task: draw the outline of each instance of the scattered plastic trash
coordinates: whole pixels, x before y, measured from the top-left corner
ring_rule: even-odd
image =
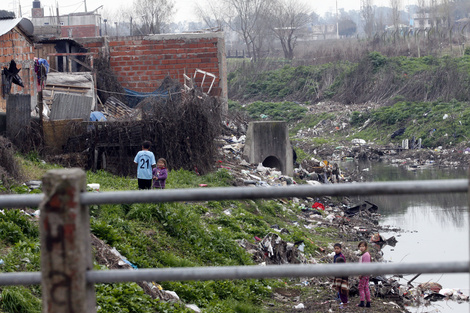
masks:
[[[322,203],[316,202],[312,205],[313,210],[314,209],[325,210],[325,206]]]
[[[96,183],[89,183],[91,184],[87,184],[87,188],[88,187],[90,191],[99,192],[100,188],[100,184]]]
[[[325,218],[331,222],[332,221],[335,219],[335,215],[334,214],[330,214]]]
[[[267,182],[263,181],[258,181],[257,183],[256,181],[256,186],[259,187],[271,187]]]
[[[172,291],[164,290],[162,290],[162,292],[170,296],[174,299],[178,301],[180,300],[180,299],[176,292]]]
[[[33,180],[25,182],[25,185],[29,187],[29,188],[33,190],[36,189],[40,189],[42,186],[42,181],[38,180]]]
[[[186,307],[187,308],[199,313],[200,312],[202,312],[200,308],[197,305],[193,304],[187,304]]]
[[[356,144],[358,144],[362,145],[366,144],[366,141],[363,139],[353,139],[352,138],[351,143]]]
[[[299,304],[293,307],[296,309],[304,309],[305,307],[306,306],[302,303]]]
[[[119,253],[115,247],[114,247],[109,251],[111,252],[115,255],[119,257],[124,263],[117,262],[119,263],[117,264],[123,266],[125,262],[125,264],[127,264],[131,266],[132,268],[137,269],[138,269],[138,267],[127,260],[127,258],[126,258]]]
[[[323,185],[318,181],[308,180],[307,181],[306,180],[307,184],[314,186],[319,186]]]

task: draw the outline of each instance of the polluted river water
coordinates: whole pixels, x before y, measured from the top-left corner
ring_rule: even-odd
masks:
[[[381,233],[384,238],[395,236],[398,241],[395,247],[387,246],[382,247],[384,261],[398,263],[461,261],[469,260],[469,212],[466,194],[433,194],[431,195],[376,196],[362,198],[359,200],[368,200],[379,206],[379,212],[382,216],[380,223],[402,229],[398,232]],[[411,170],[405,166],[394,166],[382,163],[376,163],[368,162],[364,163],[346,162],[341,164],[342,169],[359,171],[366,181],[389,181],[468,178],[468,170],[460,168],[444,169],[433,167]],[[419,283],[438,282],[443,288],[458,289],[466,295],[470,293],[470,273],[460,273],[456,274],[422,274],[411,283],[416,287]],[[470,312],[470,305],[468,301],[460,302],[452,300],[442,300],[431,303],[427,306],[407,306],[408,311],[415,313],[443,313]],[[399,282],[405,284],[416,275],[405,275]]]

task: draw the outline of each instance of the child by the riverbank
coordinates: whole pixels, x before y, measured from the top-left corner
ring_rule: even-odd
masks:
[[[360,281],[359,282],[359,286],[358,286],[360,298],[360,303],[357,305],[360,307],[371,307],[371,300],[369,282],[369,276],[359,276]],[[361,252],[361,256],[359,260],[359,263],[370,263],[371,261],[371,257],[368,251],[367,252],[368,247],[367,242],[363,241],[361,241],[358,245],[358,247]],[[364,306],[364,301],[367,301],[365,305]]]
[[[349,288],[348,283],[348,279],[347,275],[342,277],[335,277],[334,280],[333,287],[338,293],[338,295],[341,301],[341,305],[345,306],[346,305],[348,304],[348,292]],[[342,253],[342,247],[340,243],[336,243],[334,246],[335,254],[334,259],[334,263],[345,263],[346,261],[345,257]]]

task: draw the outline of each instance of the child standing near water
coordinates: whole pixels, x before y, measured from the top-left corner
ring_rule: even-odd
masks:
[[[349,291],[348,282],[348,278],[349,277],[346,276],[342,277],[335,277],[334,280],[333,287],[338,293],[338,295],[341,301],[341,305],[344,306],[348,304],[348,289]],[[334,246],[335,254],[334,259],[334,263],[344,263],[346,262],[345,257],[342,253],[342,247],[340,243],[336,243]]]
[[[358,286],[360,298],[360,302],[357,307],[371,307],[371,300],[369,282],[369,276],[359,276],[360,281],[359,282],[359,286]],[[361,241],[358,245],[358,247],[361,253],[361,256],[359,260],[359,263],[370,263],[371,261],[371,257],[369,253],[370,252],[367,252],[368,247],[367,242],[363,241]],[[364,301],[366,301],[366,303],[364,306]]]

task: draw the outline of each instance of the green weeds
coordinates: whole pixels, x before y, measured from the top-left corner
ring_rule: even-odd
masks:
[[[31,290],[25,287],[21,286],[11,286],[3,289],[1,293],[1,306],[4,312],[15,313],[41,313],[41,301],[38,295],[34,295]]]
[[[436,101],[440,100],[448,102],[454,99],[461,101],[470,101],[470,57],[466,55],[456,58],[445,56],[440,57],[430,56],[416,58],[400,56],[396,57],[387,57],[378,52],[368,52],[358,63],[339,62],[312,66],[296,66],[287,65],[281,68],[257,72],[251,67],[242,67],[229,74],[230,98],[243,100],[254,99],[284,101],[293,99],[307,103],[331,99],[337,102],[348,104],[355,103],[365,103],[369,101],[389,103],[398,97],[403,101],[419,102],[424,101]]]
[[[353,113],[351,120],[351,126],[361,126],[360,121],[370,119],[370,125],[355,135],[365,139],[379,138],[378,143],[394,142],[399,143],[402,139],[415,137],[416,138],[422,138],[424,147],[451,146],[470,140],[470,106],[466,103],[455,101],[447,102],[397,102],[392,106],[384,107],[365,113]],[[391,138],[391,134],[401,128],[405,128],[405,132],[401,135]]]

